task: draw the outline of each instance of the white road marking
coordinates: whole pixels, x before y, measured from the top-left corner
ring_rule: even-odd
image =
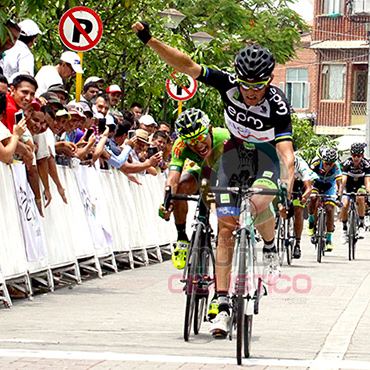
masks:
[[[370,273],[369,273],[358,288],[355,294],[330,331],[321,350],[318,354],[315,360],[342,360],[346,353],[350,344],[352,337],[359,322],[370,301],[370,297],[368,293],[368,289],[370,282]],[[341,368],[341,366],[337,366],[329,368],[335,370]],[[312,367],[311,370],[317,369],[316,367]]]
[[[106,352],[59,351],[37,350],[4,349],[0,349],[0,357],[23,357],[57,359],[88,360],[96,360],[148,362],[171,363],[188,363],[211,364],[236,364],[236,358],[209,357],[187,356],[154,355],[142,354],[133,354]],[[314,366],[319,369],[326,369],[334,367],[344,369],[360,370],[365,369],[370,370],[370,362],[360,361],[332,360],[306,360],[284,359],[251,359],[243,359],[243,364],[250,365],[291,367],[303,367],[305,368]]]

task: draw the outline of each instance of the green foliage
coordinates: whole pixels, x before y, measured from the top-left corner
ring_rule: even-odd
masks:
[[[102,19],[104,29],[102,40],[94,49],[83,54],[84,77],[95,75],[105,78],[108,84],[119,84],[124,90],[124,107],[126,108],[134,101],[139,101],[159,120],[163,119],[163,109],[165,93],[165,82],[173,70],[164,64],[152,50],[141,43],[131,30],[131,25],[139,20],[148,20],[152,34],[162,41],[190,55],[196,62],[232,71],[233,62],[237,51],[247,43],[256,42],[269,48],[273,52],[278,63],[285,63],[295,56],[295,47],[300,44],[300,31],[308,30],[303,20],[292,10],[287,7],[292,0],[207,0],[180,0],[168,3],[161,0],[108,0],[104,1],[80,0],[55,1],[43,0],[3,0],[0,9],[0,38],[4,37],[6,30],[4,24],[9,17],[18,20],[32,18],[41,28],[43,35],[39,36],[33,49],[37,66],[36,71],[43,65],[55,65],[61,53],[66,49],[60,40],[58,32],[59,20],[68,9],[78,5],[89,7],[96,11]],[[196,96],[183,104],[183,108],[197,106],[208,113],[214,126],[223,126],[222,104],[218,92],[214,89],[200,84]],[[187,16],[175,32],[165,28],[163,20],[159,17],[158,12],[172,6]],[[189,35],[198,31],[205,31],[215,38],[206,48],[196,48]],[[177,116],[177,102],[168,98],[167,121],[172,123]],[[72,81],[66,87],[73,89]]]
[[[300,119],[294,114],[292,115],[293,135],[293,142],[295,150],[297,150],[299,155],[309,164],[316,155],[316,151],[321,145],[325,145],[329,147],[333,147],[337,148],[338,142],[334,140],[330,136],[326,135],[316,135],[313,130],[312,126],[310,124],[307,120]],[[340,150],[339,152],[340,156],[342,154]]]

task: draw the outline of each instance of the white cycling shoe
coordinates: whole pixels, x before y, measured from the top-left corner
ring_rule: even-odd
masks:
[[[210,332],[213,336],[213,337],[222,339],[226,337],[229,331],[230,321],[230,317],[228,313],[224,311],[221,311],[213,320],[210,328]]]

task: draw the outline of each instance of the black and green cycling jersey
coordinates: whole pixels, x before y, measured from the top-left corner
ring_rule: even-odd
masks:
[[[173,146],[172,153],[172,158],[169,167],[169,171],[175,171],[182,172],[184,164],[187,159],[193,161],[201,167],[206,168],[213,169],[213,167],[218,165],[218,161],[222,154],[223,150],[224,142],[230,138],[230,133],[227,129],[223,128],[213,128],[211,133],[213,142],[211,155],[206,159],[201,157],[190,149],[186,143],[180,138],[176,140]],[[200,171],[200,168],[197,169]]]

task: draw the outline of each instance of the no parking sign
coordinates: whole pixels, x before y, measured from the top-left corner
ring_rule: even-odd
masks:
[[[189,76],[185,75],[188,79],[188,84],[177,84],[172,80],[178,81],[177,73],[176,71],[171,74],[172,78],[166,80],[166,87],[167,91],[171,98],[178,101],[186,101],[190,99],[195,95],[197,88],[197,81]]]
[[[81,6],[79,6],[68,10],[62,17],[59,24],[59,34],[62,41],[68,48],[74,51],[81,52],[87,51],[97,45],[101,38],[103,30],[103,25],[99,16],[96,12],[89,8]]]

